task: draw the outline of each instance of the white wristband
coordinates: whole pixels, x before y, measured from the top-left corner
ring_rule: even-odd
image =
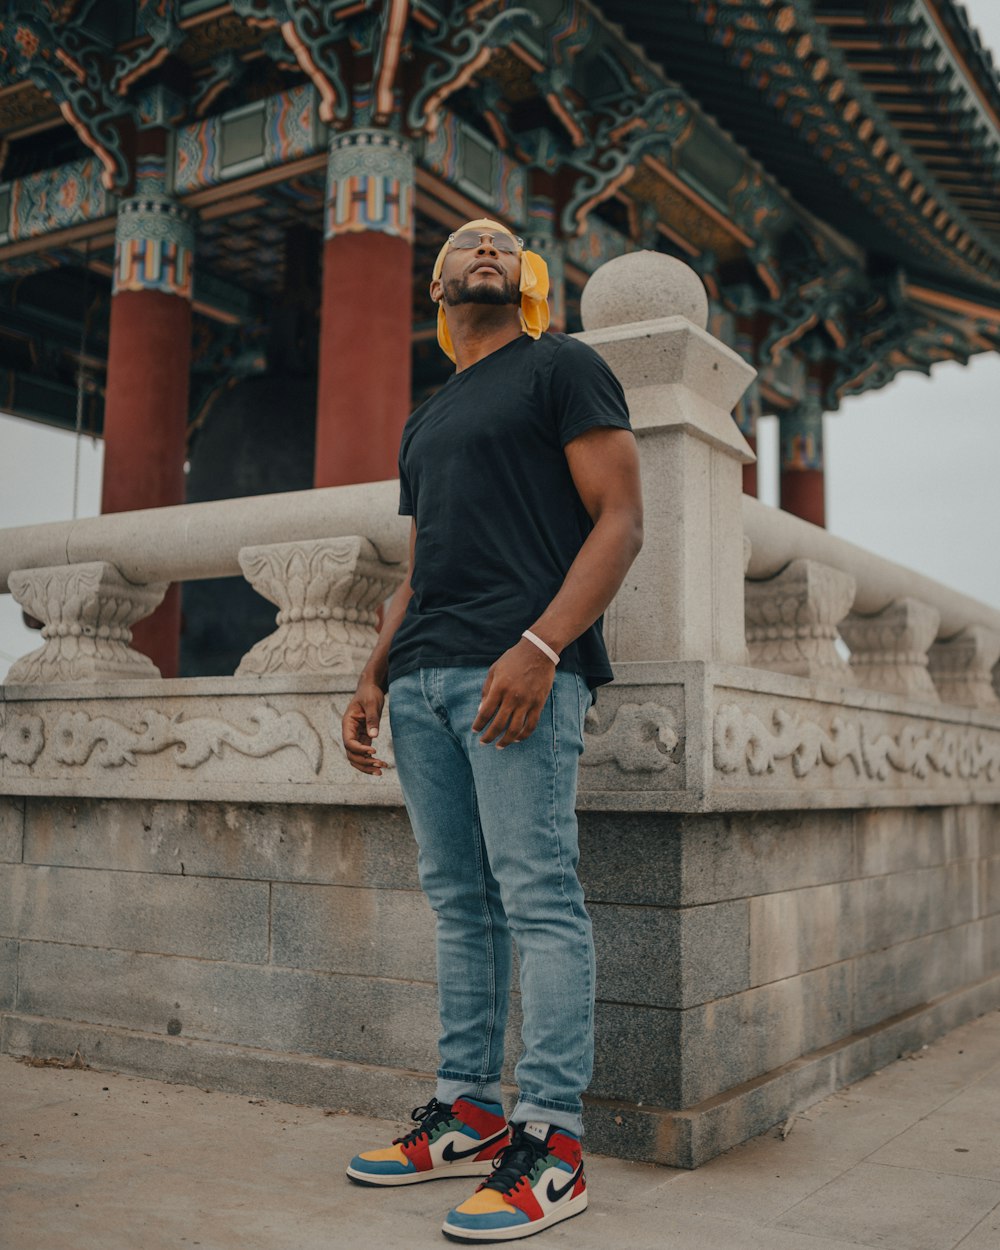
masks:
[[[560,656],[542,640],[529,630],[522,631],[522,636],[531,642],[540,650],[552,661],[554,665],[558,665],[560,661]]]

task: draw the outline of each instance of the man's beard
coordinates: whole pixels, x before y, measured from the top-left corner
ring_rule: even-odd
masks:
[[[471,283],[476,274],[470,274],[459,278],[454,278],[444,282],[444,290],[445,302],[449,305],[472,303],[491,305],[516,305],[520,303],[520,293],[518,285],[504,274],[501,287],[491,283]]]

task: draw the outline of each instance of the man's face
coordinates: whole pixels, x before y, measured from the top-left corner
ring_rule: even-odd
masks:
[[[480,231],[475,228],[459,231],[454,243],[467,243],[476,240],[479,245],[470,247],[451,246],[442,265],[439,294],[435,295],[435,284],[432,284],[432,299],[442,299],[449,305],[468,303],[499,305],[520,305],[520,256],[512,236],[504,232]]]

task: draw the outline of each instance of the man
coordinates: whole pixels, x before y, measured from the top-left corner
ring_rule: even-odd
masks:
[[[488,1176],[471,1197],[449,1212],[442,1230],[457,1241],[514,1240],[581,1212],[588,1202],[581,1155],[582,1101],[593,1062],[594,959],[591,927],[577,875],[576,779],[592,689],[612,679],[599,621],[642,545],[642,515],[637,450],[620,384],[598,355],[579,341],[546,331],[548,277],[544,262],[498,222],[477,219],[450,236],[436,261],[429,293],[438,306],[438,340],[458,368],[442,389],[412,414],[403,431],[399,461],[401,514],[412,515],[409,574],[389,605],[383,629],[343,720],[344,747],[354,768],[378,777],[385,766],[374,746],[387,691],[398,775],[418,845],[419,879],[436,914],[441,1039],[436,1097],[412,1113],[417,1127],[387,1148],[356,1155],[347,1174],[360,1183],[397,1186],[447,1176]],[[499,1099],[513,938],[520,955],[524,1053],[515,1070],[520,1096],[508,1123]]]

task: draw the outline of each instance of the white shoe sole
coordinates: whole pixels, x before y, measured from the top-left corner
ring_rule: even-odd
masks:
[[[375,1186],[398,1186],[454,1177],[484,1177],[490,1175],[493,1169],[491,1160],[469,1163],[456,1163],[414,1173],[394,1175],[390,1174],[376,1174],[360,1171],[349,1166],[346,1170],[346,1175],[358,1183]]]
[[[469,1242],[484,1242],[522,1239],[535,1234],[563,1220],[581,1213],[588,1206],[588,1191],[584,1190],[581,1194],[556,1208],[541,1218],[527,1225],[522,1224],[506,1228],[472,1229],[450,1224],[446,1220],[442,1227],[442,1232],[451,1239]]]

